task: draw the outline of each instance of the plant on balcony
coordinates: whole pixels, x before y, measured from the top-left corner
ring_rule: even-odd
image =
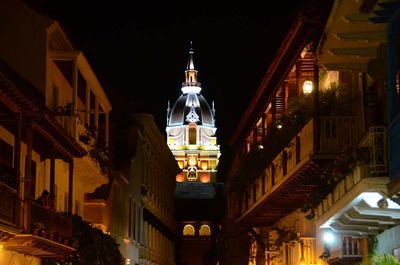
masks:
[[[233,182],[232,189],[240,193],[264,170],[266,166],[272,162],[273,160],[289,143],[310,119],[313,114],[313,97],[310,95],[301,95],[301,96],[289,98],[288,105],[288,109],[287,113],[277,115],[276,121],[267,128],[266,137],[260,142],[254,143],[249,153],[244,155],[238,168],[236,176]],[[319,115],[324,116],[331,116],[350,115],[356,99],[355,95],[343,86],[333,86],[328,89],[323,90],[319,92]]]
[[[90,126],[86,124],[85,125],[85,129],[86,129],[84,133],[80,135],[79,136],[79,140],[85,144],[90,146],[92,138],[93,139],[96,139],[98,135],[97,130],[94,126]]]
[[[64,116],[69,116],[73,114],[73,103],[68,103],[67,105],[63,106],[57,106],[55,110],[55,114],[57,115]]]
[[[295,242],[300,240],[299,237],[298,233],[294,231],[285,229],[285,228],[282,229],[277,227],[273,227],[268,231],[267,235],[266,246],[269,251],[279,251],[284,244],[291,244],[294,246]]]
[[[326,198],[328,194],[332,193],[336,185],[346,177],[356,166],[364,164],[369,162],[369,147],[347,147],[342,154],[339,155],[336,159],[324,166],[321,176],[319,180],[311,179],[305,180],[312,184],[317,184],[319,188],[308,195],[308,197],[301,210],[302,212],[306,214],[306,219],[311,220],[315,217],[315,209],[322,200]]]
[[[104,148],[100,147],[96,147],[92,149],[89,152],[91,158],[98,162],[101,169],[104,173],[107,169],[107,164],[109,159],[109,155],[107,150]]]
[[[103,231],[94,227],[89,223],[85,221],[79,215],[73,215],[73,237],[77,242],[77,251],[71,256],[61,259],[53,259],[51,263],[46,264],[51,265],[55,264],[66,265],[72,264],[77,265],[122,265],[122,257],[119,249],[119,245],[115,240],[115,239],[108,234],[103,233]]]
[[[36,236],[39,236],[46,237],[47,231],[45,224],[40,222],[36,222],[32,224],[32,234]]]
[[[282,151],[284,147],[288,147],[290,142],[309,119],[310,117],[310,112],[305,108],[299,107],[296,111],[293,107],[292,111],[287,114],[280,115],[279,119],[267,129],[267,134],[263,141],[254,143],[249,153],[244,155],[238,168],[237,173],[232,186],[233,190],[240,192],[244,191],[243,189],[263,171],[267,165],[271,163],[276,156]],[[305,99],[304,103],[308,101]]]
[[[371,254],[365,258],[364,258],[362,262],[361,262],[356,265],[400,265],[400,261],[393,255],[385,253],[383,254]]]

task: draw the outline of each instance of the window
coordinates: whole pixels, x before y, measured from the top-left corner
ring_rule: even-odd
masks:
[[[199,235],[202,236],[209,236],[211,235],[211,231],[209,226],[207,225],[202,225],[199,230]]]
[[[31,198],[35,198],[36,182],[36,162],[32,160],[31,161],[31,173],[30,178],[31,176],[30,189],[30,194]],[[27,177],[27,166],[28,156],[25,156],[25,177]]]
[[[16,182],[14,174],[14,170],[12,166],[13,162],[13,147],[1,139],[0,140],[0,181],[6,184],[11,187],[16,188]]]
[[[185,225],[183,229],[183,235],[186,236],[194,236],[195,234],[195,230],[193,226],[188,224],[189,225]]]
[[[190,181],[196,181],[197,179],[197,168],[194,166],[189,166],[188,169],[187,176],[187,180]]]
[[[189,144],[191,145],[195,145],[196,143],[196,128],[189,128]]]

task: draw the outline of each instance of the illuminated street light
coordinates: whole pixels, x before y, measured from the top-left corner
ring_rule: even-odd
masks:
[[[310,94],[312,92],[313,88],[313,82],[310,80],[306,80],[303,84],[303,93],[306,95]]]

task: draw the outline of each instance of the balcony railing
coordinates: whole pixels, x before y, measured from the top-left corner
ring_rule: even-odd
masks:
[[[91,150],[96,144],[96,140],[87,129],[79,117],[80,116],[70,115],[58,115],[57,114],[56,119],[69,134],[87,151]],[[83,138],[81,137],[85,137],[85,141]]]
[[[314,122],[312,118],[292,139],[287,146],[285,146],[265,168],[247,187],[242,195],[239,205],[239,217],[260,203],[275,192],[281,188],[282,183],[286,183],[290,177],[300,170],[304,170],[304,166],[311,161],[313,155],[320,154],[333,154],[341,152],[347,146],[354,145],[359,141],[360,133],[356,117],[320,117],[319,124],[319,150],[315,150],[314,139],[316,136],[314,128]]]
[[[53,234],[62,238],[71,238],[72,234],[72,224],[71,220],[67,217],[60,214],[56,212],[52,209],[42,207],[34,202],[27,202],[30,208],[31,218],[31,225],[30,229],[33,234],[38,225],[43,226],[47,237],[48,235]]]
[[[358,119],[353,116],[321,116],[319,120],[320,136],[320,152],[339,152],[343,150],[343,147],[357,144],[361,133],[359,128]]]
[[[377,177],[387,175],[387,147],[386,128],[381,126],[377,127],[371,127],[368,133],[361,142],[361,146],[367,147],[370,151],[370,158],[368,163],[356,166],[353,170],[346,175],[341,181],[337,183],[332,193],[328,194],[327,197],[320,202],[316,209],[317,217],[321,217],[325,213],[337,203],[341,199],[364,179],[377,176]]]
[[[20,211],[21,207],[20,206],[20,200],[18,196],[17,191],[12,188],[4,183],[0,181],[0,222],[14,227],[19,228],[20,225],[18,221],[18,215]]]
[[[353,260],[360,259],[363,257],[363,244],[366,242],[362,242],[366,239],[360,237],[356,237],[344,235],[339,238],[336,247],[331,250],[331,254],[330,258],[334,258],[349,259]]]

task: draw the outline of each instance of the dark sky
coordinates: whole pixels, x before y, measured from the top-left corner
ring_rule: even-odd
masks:
[[[135,108],[144,109],[153,114],[161,132],[165,134],[167,100],[170,100],[172,105],[181,93],[180,89],[187,61],[189,42],[193,41],[195,65],[199,73],[199,80],[202,84],[202,95],[210,102],[215,101],[218,142],[222,145],[227,141],[265,72],[272,57],[279,46],[287,28],[301,1],[291,0],[265,1],[241,1],[236,3],[229,1],[156,1],[118,0],[110,1],[74,0],[25,0],[47,15],[58,20],[71,39],[76,48],[82,50],[110,98],[114,113],[118,113],[119,108],[126,105],[121,99],[128,99]]]

